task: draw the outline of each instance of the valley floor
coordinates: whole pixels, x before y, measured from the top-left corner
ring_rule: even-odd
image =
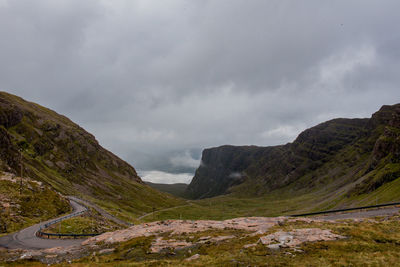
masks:
[[[308,218],[270,217],[246,217],[222,221],[200,220],[170,220],[145,223],[88,239],[78,246],[73,246],[66,249],[53,249],[29,251],[13,250],[0,250],[0,258],[4,265],[21,266],[40,266],[48,264],[64,265],[68,262],[72,266],[237,266],[397,266],[400,255],[400,219],[398,207],[392,208],[346,213],[346,218],[341,214]]]
[[[150,222],[155,220],[178,219],[198,220],[205,219],[222,220],[239,217],[260,216],[287,216],[295,214],[334,209],[347,208],[395,202],[400,202],[400,177],[381,186],[373,192],[362,194],[348,196],[343,193],[343,187],[339,186],[334,190],[331,188],[323,187],[312,190],[298,190],[288,187],[273,191],[265,195],[258,197],[253,197],[241,196],[237,193],[199,200],[187,200],[185,204],[178,205],[171,208],[160,209],[146,215],[138,218],[136,222]]]

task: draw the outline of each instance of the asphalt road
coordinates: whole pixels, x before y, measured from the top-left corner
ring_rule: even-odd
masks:
[[[7,236],[0,237],[0,246],[11,249],[41,249],[57,247],[66,247],[79,244],[84,240],[82,239],[48,239],[40,238],[36,236],[36,232],[45,224],[64,217],[63,215],[62,217],[54,219],[49,220],[29,227],[22,230],[16,233],[7,235]],[[86,207],[70,199],[70,203],[73,209],[73,213],[70,214],[76,214],[83,211],[87,210]]]
[[[68,196],[69,199],[79,203],[81,203],[89,207],[91,207],[101,214],[104,217],[108,219],[113,221],[118,224],[121,225],[128,227],[134,225],[130,223],[117,218],[99,207],[96,205],[88,201],[72,196]]]
[[[321,219],[326,220],[334,220],[355,219],[359,219],[372,217],[383,216],[391,216],[399,213],[400,209],[400,207],[385,207],[387,208],[382,208],[363,210],[348,212],[335,213],[324,215],[313,216],[313,218]]]

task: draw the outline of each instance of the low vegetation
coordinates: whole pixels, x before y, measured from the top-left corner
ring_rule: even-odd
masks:
[[[50,188],[39,183],[25,178],[20,178],[8,173],[0,173],[0,235],[2,235],[20,230],[21,229],[29,226],[61,215],[70,212],[70,206],[68,200],[56,193]]]
[[[118,244],[98,244],[98,248],[87,253],[82,251],[83,258],[70,260],[70,266],[209,266],[397,266],[400,253],[398,247],[400,243],[400,215],[396,215],[389,217],[379,217],[371,219],[336,221],[289,221],[275,225],[265,233],[255,233],[247,231],[231,229],[211,229],[204,231],[179,235],[167,232],[157,236],[141,236]],[[269,248],[260,241],[261,237],[281,231],[286,232],[306,230],[311,228],[329,230],[334,234],[343,237],[336,240],[328,241],[305,242],[293,247]],[[164,240],[169,240],[177,244],[185,244],[175,248],[167,248],[154,252],[154,245],[160,237]],[[13,264],[23,264],[27,266],[41,266],[39,261],[29,261],[19,260]],[[0,253],[0,257],[7,257],[4,253]],[[45,264],[46,259],[42,259]]]
[[[112,221],[106,219],[101,215],[93,209],[89,208],[89,211],[84,214],[80,216],[74,217],[68,219],[52,225],[44,230],[43,231],[48,233],[71,234],[100,234],[106,232],[115,231],[122,228],[122,226],[118,225]]]

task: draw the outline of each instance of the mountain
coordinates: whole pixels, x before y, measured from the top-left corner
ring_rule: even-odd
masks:
[[[97,203],[116,215],[130,219],[146,212],[151,211],[153,207],[168,207],[181,202],[171,196],[159,192],[144,184],[133,167],[109,151],[100,146],[95,137],[67,118],[37,104],[26,101],[19,97],[0,91],[0,170],[20,175],[22,163],[22,175],[31,178],[44,184],[65,195],[77,195]]]
[[[204,150],[202,156],[202,163],[188,187],[186,193],[195,199],[212,197],[219,195],[232,193],[237,195],[258,196],[278,190],[288,189],[295,194],[299,192],[304,193],[319,189],[330,192],[332,196],[326,197],[339,199],[345,196],[349,198],[376,191],[384,185],[396,181],[400,178],[400,104],[390,106],[384,106],[369,119],[336,119],[328,121],[306,130],[297,137],[294,142],[284,145],[267,147],[247,146],[223,146]],[[400,199],[400,195],[388,191],[382,196],[389,200]]]
[[[155,189],[162,192],[165,192],[178,197],[186,197],[186,194],[185,194],[188,184],[182,183],[168,184],[154,183],[145,181],[146,184]]]

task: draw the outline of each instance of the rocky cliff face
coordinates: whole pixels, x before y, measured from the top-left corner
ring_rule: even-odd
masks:
[[[237,147],[233,146],[220,146],[222,147],[205,149],[202,154],[202,158],[200,167],[196,171],[195,175],[187,189],[187,194],[193,198],[203,198],[210,197],[225,193],[229,187],[243,182],[246,177],[244,172],[250,165],[254,159],[258,155],[271,153],[272,148],[264,148],[248,146]]]
[[[327,166],[342,168],[342,172],[358,164],[363,165],[367,154],[368,159],[365,163],[369,166],[362,175],[376,171],[389,163],[399,163],[400,148],[400,104],[392,106],[384,106],[369,119],[335,119],[318,125],[302,132],[293,143],[280,146],[269,147],[241,146],[225,146],[203,150],[202,165],[198,168],[192,181],[188,187],[187,192],[192,198],[204,198],[229,193],[234,186],[242,183],[246,184],[247,188],[252,187],[251,194],[261,194],[293,184],[298,188],[314,186],[317,180],[329,171]],[[339,161],[341,157],[346,159],[347,164]],[[386,177],[380,184],[386,183]],[[390,177],[398,177],[396,173]],[[369,179],[364,179],[364,184]],[[346,173],[342,173],[343,178]]]
[[[390,155],[392,161],[397,163],[400,159],[400,105],[393,106],[383,106],[380,111],[374,114],[373,115],[370,121],[370,126],[372,129],[377,128],[379,129],[378,134],[380,134],[376,141],[374,145],[372,156],[372,161],[376,164],[382,159],[389,155]]]
[[[0,91],[0,170],[20,174],[20,167],[22,163],[23,175],[45,183],[62,193],[76,195],[78,194],[111,203],[117,203],[113,206],[124,207],[131,212],[139,214],[143,211],[151,210],[153,206],[168,206],[169,201],[174,201],[144,184],[137,174],[134,168],[127,163],[99,145],[95,137],[67,118],[39,105],[26,101],[21,98]]]

